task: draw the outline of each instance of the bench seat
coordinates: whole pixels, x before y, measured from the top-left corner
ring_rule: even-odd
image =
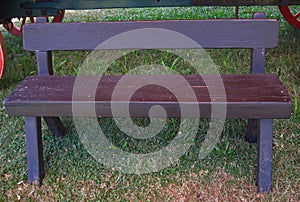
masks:
[[[188,105],[198,105],[200,110],[199,117],[193,117],[194,113],[186,113],[186,117],[197,118],[210,118],[211,114],[211,102],[215,105],[226,103],[227,109],[226,118],[249,118],[253,119],[270,118],[289,118],[291,113],[292,103],[288,92],[275,75],[271,74],[254,74],[250,75],[221,75],[226,93],[226,99],[223,94],[211,96],[204,81],[211,83],[215,80],[217,81],[220,77],[213,75],[202,76],[196,75],[184,76],[191,86],[194,91],[198,101],[193,100],[193,95],[187,95],[183,93],[187,90],[176,82],[177,76],[172,75],[142,76],[128,76],[130,84],[143,82],[143,79],[162,80],[180,90],[183,97],[177,99],[170,91],[163,87],[158,85],[149,85],[139,89],[132,97],[130,101],[131,117],[143,117],[148,116],[150,107],[154,105],[159,105],[165,108],[169,117],[181,117],[178,99],[180,99],[181,104]],[[104,77],[89,76],[79,77],[81,86],[77,85],[76,90],[84,93],[74,96],[73,93],[76,76],[30,76],[25,79],[7,98],[4,103],[7,113],[12,116],[73,116],[72,108],[75,103],[86,107],[95,105],[96,115],[103,117],[112,117],[111,106],[120,108],[126,104],[128,95],[132,86],[122,86],[122,94],[116,95],[115,100],[111,101],[112,94],[116,85],[123,76],[102,76]],[[93,85],[94,81],[98,84],[96,94],[92,96],[88,92],[88,86]],[[81,116],[90,116],[83,111]],[[211,88],[215,90],[220,87],[213,86]]]

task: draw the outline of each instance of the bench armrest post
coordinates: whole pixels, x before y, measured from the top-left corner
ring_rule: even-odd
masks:
[[[38,74],[41,75],[53,75],[52,55],[51,51],[36,51],[37,62],[38,70]]]
[[[251,73],[255,74],[260,73],[265,73],[265,49],[252,49],[251,52]]]
[[[53,75],[52,55],[51,52],[52,51],[41,51],[37,50],[36,53],[37,60],[38,72],[39,75]],[[37,17],[36,19],[36,23],[46,23],[48,22],[47,17]]]
[[[38,74],[41,75],[53,75],[54,73],[53,69],[52,56],[52,52],[50,51],[38,51],[37,49],[36,53],[38,70]],[[44,117],[44,119],[50,130],[53,135],[57,137],[66,135],[65,134],[65,129],[59,117]],[[38,23],[45,23],[47,22],[47,18],[45,17],[38,17],[36,21]]]
[[[251,50],[251,73],[265,73],[265,49],[261,48],[258,49],[254,48],[252,49]],[[266,14],[261,12],[257,13],[254,13],[253,18],[256,19],[266,19]],[[263,37],[268,37],[267,35]]]
[[[252,74],[265,73],[265,49],[261,49],[253,48],[251,50],[251,58],[250,71]],[[259,131],[258,124],[259,126],[259,120],[257,119],[248,119],[248,123],[245,137],[246,141],[250,143],[255,143],[257,142],[257,138]],[[253,19],[266,19],[266,14],[261,12],[257,13],[254,13],[253,15]]]

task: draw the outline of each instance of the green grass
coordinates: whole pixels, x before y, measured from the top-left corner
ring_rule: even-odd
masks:
[[[279,46],[274,49],[267,50],[266,61],[266,72],[277,74],[289,91],[294,101],[294,109],[290,120],[275,120],[274,127],[273,184],[273,192],[266,194],[257,194],[255,183],[256,153],[256,145],[244,142],[244,133],[246,126],[246,120],[227,120],[219,142],[213,151],[203,160],[198,160],[198,152],[207,129],[207,120],[202,120],[196,137],[196,144],[184,155],[169,167],[155,173],[139,175],[124,174],[104,166],[98,162],[89,154],[81,143],[72,120],[67,118],[62,119],[68,130],[68,135],[62,138],[54,138],[43,123],[43,138],[46,175],[41,187],[27,184],[24,120],[20,117],[8,117],[0,102],[0,201],[55,201],[91,200],[108,201],[193,201],[197,200],[240,201],[300,201],[299,149],[300,145],[300,109],[299,105],[300,93],[300,32],[290,27],[281,17],[277,7],[241,7],[239,16],[249,19],[254,11],[265,11],[268,17],[276,18],[281,21],[280,42]],[[202,7],[197,8],[122,9],[67,12],[65,21],[85,21],[179,19],[234,18],[234,7]],[[37,74],[35,56],[33,52],[27,52],[22,49],[22,39],[11,36],[1,28],[6,41],[9,62],[4,76],[0,82],[0,97],[2,101],[19,82],[29,75]],[[103,119],[98,120],[107,137],[117,146],[127,151],[145,153],[162,148],[172,140],[178,131],[179,119],[170,119],[163,132],[150,140],[140,141],[124,135],[115,125],[113,119]],[[122,74],[126,73],[138,65],[156,63],[171,67],[182,74],[188,74],[196,72],[192,68],[174,55],[159,51],[135,51],[117,60],[108,70],[107,74]],[[219,71],[223,73],[249,73],[250,50],[225,50],[208,50]],[[54,52],[54,62],[55,75],[76,75],[79,67],[89,52],[83,51],[71,52]],[[135,119],[135,123],[145,126],[149,123],[147,119]]]

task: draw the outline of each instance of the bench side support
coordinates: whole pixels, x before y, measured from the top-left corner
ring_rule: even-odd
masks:
[[[272,187],[272,142],[273,124],[273,120],[271,119],[261,119],[259,122],[259,126],[260,132],[259,132],[257,148],[258,153],[257,172],[257,180],[258,192],[266,192],[271,191]]]
[[[50,51],[42,52],[44,51],[36,51],[38,67],[38,74],[41,75],[53,75],[52,59],[52,55]],[[48,127],[53,135],[57,137],[65,135],[66,133],[65,127],[63,125],[59,117],[43,117]]]
[[[43,178],[45,173],[44,169],[43,154],[42,139],[41,122],[41,118],[39,117],[25,117],[26,142],[27,163],[28,169],[28,181],[29,183],[40,184],[42,179]]]
[[[260,120],[258,119],[248,119],[248,121],[246,133],[245,137],[246,141],[246,142],[251,143],[257,143],[257,138],[259,134],[260,130],[259,132],[259,124]]]
[[[46,123],[52,134],[53,135],[56,137],[60,137],[65,135],[66,134],[66,130],[64,126],[59,117],[43,117]]]
[[[37,62],[38,70],[38,74],[41,75],[53,75],[54,71],[53,73],[52,59],[52,55],[51,51],[36,51]]]
[[[54,71],[53,73],[52,54],[52,52],[50,51],[36,51],[37,62],[38,70],[38,74],[41,75],[53,75]],[[46,123],[52,134],[56,137],[62,136],[66,134],[66,132],[65,128],[62,123],[59,117],[43,117]],[[47,18],[45,17],[38,17],[36,21],[38,22],[36,23],[45,23],[47,22]]]
[[[265,49],[251,49],[251,63],[250,70],[252,74],[265,73]],[[246,141],[250,143],[257,143],[257,137],[259,133],[259,127],[258,129],[259,124],[259,120],[252,119],[248,119],[248,124],[245,139],[246,137]],[[253,18],[256,19],[266,19],[266,14],[264,13],[258,12],[260,13],[254,13]]]
[[[255,74],[260,73],[265,73],[265,49],[252,49],[251,52],[251,73]]]

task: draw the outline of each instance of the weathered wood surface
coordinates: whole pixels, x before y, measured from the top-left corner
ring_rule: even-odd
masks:
[[[115,94],[113,102],[111,101],[114,89],[122,77],[120,76],[103,76],[98,84],[100,77],[80,77],[80,85],[74,88],[76,76],[35,76],[29,77],[18,86],[4,102],[5,107],[9,115],[18,116],[72,116],[72,104],[83,108],[81,116],[90,116],[90,114],[85,114],[85,109],[95,106],[97,116],[112,117],[111,106],[122,109],[130,100],[130,112],[132,117],[147,117],[149,113],[149,109],[154,105],[159,105],[165,108],[169,117],[181,117],[178,99],[183,105],[190,106],[198,105],[200,110],[199,118],[207,118],[211,117],[211,104],[218,105],[227,104],[227,118],[288,118],[291,112],[292,104],[288,91],[284,87],[275,75],[269,74],[254,74],[252,75],[222,75],[222,79],[225,87],[226,95],[213,93],[214,95],[210,94],[206,85],[205,81],[210,83],[219,80],[218,76],[201,76],[197,75],[183,76],[192,88],[197,98],[196,103],[193,94],[186,94],[188,88],[185,86],[179,86],[178,77],[174,76],[129,76],[129,84],[117,88],[122,89],[121,93]],[[140,83],[149,78],[154,81],[162,80],[166,83],[169,83],[178,92],[172,93],[164,87],[157,85],[147,85],[138,89],[129,99],[128,97],[135,83]],[[220,86],[210,86],[210,92],[217,92]],[[98,85],[96,91],[91,90],[96,80]],[[191,117],[194,117],[193,112],[191,112]]]
[[[24,47],[27,50],[38,50],[42,51],[57,50],[84,50],[105,49],[137,49],[196,48],[272,48],[277,46],[278,40],[279,23],[277,20],[265,19],[244,19],[240,20],[234,19],[223,19],[221,20],[180,20],[158,21],[140,21],[118,22],[61,23],[48,23],[27,24],[23,27]],[[110,38],[111,40],[107,43]]]

